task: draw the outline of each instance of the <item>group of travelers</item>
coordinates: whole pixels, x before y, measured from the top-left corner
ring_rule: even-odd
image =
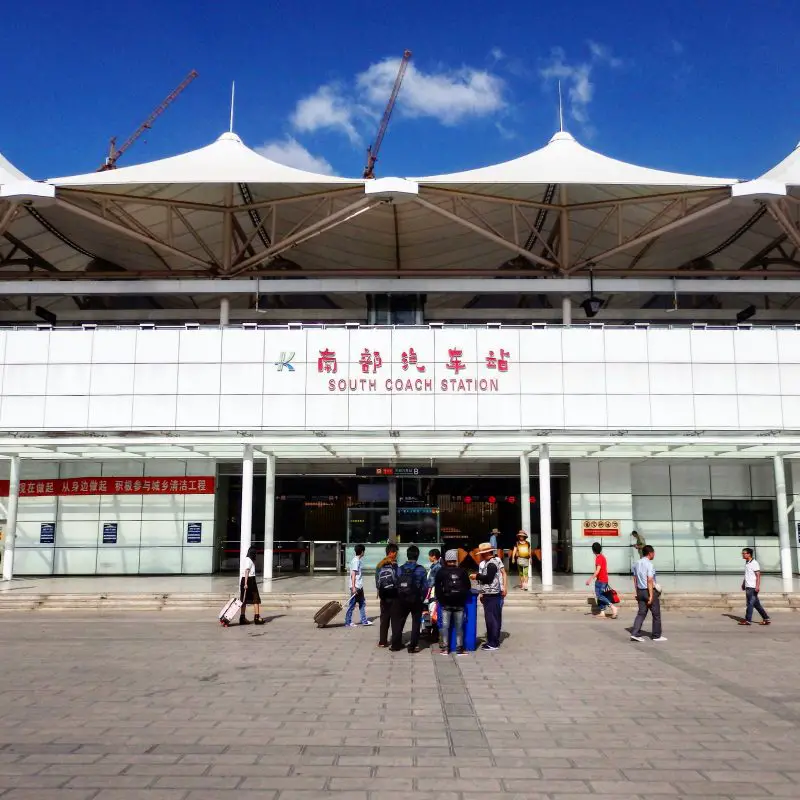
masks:
[[[420,653],[420,637],[424,617],[431,620],[430,634],[434,645],[438,642],[441,654],[450,654],[451,630],[455,630],[455,655],[465,654],[464,629],[465,608],[472,595],[474,581],[484,612],[487,634],[482,650],[493,651],[499,649],[501,638],[503,601],[507,593],[507,576],[504,564],[497,556],[495,548],[488,541],[477,548],[478,568],[471,575],[459,562],[459,552],[454,549],[446,551],[443,560],[440,549],[431,549],[428,554],[428,570],[419,563],[420,549],[414,544],[406,549],[406,562],[398,564],[399,547],[394,543],[386,545],[385,556],[375,567],[375,584],[380,604],[378,647],[398,651],[403,650],[403,634],[410,616],[410,637],[407,647],[409,653]],[[369,624],[363,592],[362,563],[365,548],[358,544],[350,568],[350,594],[345,621],[346,626],[353,626],[352,615],[355,607],[359,606],[362,624]]]

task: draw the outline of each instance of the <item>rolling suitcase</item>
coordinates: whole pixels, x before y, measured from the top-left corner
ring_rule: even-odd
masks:
[[[330,622],[342,611],[343,607],[341,603],[337,601],[330,601],[317,611],[314,617],[314,621],[320,629]]]
[[[219,615],[219,621],[222,626],[227,627],[234,623],[241,614],[242,604],[241,600],[237,597],[233,597],[224,606]]]

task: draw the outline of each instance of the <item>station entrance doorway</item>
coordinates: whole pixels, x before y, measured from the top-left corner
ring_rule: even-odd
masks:
[[[471,464],[458,463],[458,470],[440,466],[440,475],[392,478],[359,476],[352,464],[330,465],[326,474],[281,474],[281,464],[276,477],[274,520],[273,576],[343,572],[356,544],[365,544],[368,552],[363,565],[367,571],[381,558],[393,528],[402,553],[407,545],[417,544],[425,556],[430,548],[472,550],[497,529],[498,547],[509,555],[521,526],[520,483],[514,464],[483,466],[478,462]],[[241,470],[238,464],[221,465],[217,481],[216,526],[218,572],[238,572],[240,556]],[[554,572],[570,570],[569,492],[567,471],[553,464],[551,483],[551,532]],[[261,573],[264,546],[265,486],[264,467],[256,462],[254,474],[251,541],[258,551],[257,569]],[[535,472],[531,477],[531,540],[535,550],[540,547],[541,535]],[[395,515],[394,526],[390,525],[391,509]]]

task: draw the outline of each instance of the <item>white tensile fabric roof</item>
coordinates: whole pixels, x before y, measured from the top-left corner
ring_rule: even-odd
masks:
[[[52,179],[59,203],[40,212],[63,235],[47,259],[60,270],[83,270],[92,256],[135,274],[222,272],[225,217],[233,216],[235,257],[230,275],[246,276],[251,269],[285,270],[327,275],[504,274],[500,270],[553,275],[560,266],[561,207],[566,197],[569,273],[595,266],[598,276],[605,269],[671,272],[699,259],[710,269],[735,270],[782,235],[775,222],[756,206],[729,205],[733,179],[681,174],[629,164],[590,150],[562,130],[542,148],[514,160],[469,171],[410,179],[419,189],[389,204],[386,198],[365,195],[365,180],[316,174],[278,164],[249,149],[234,133],[225,133],[208,146],[172,157],[120,169]],[[21,237],[46,247],[40,220],[21,218],[13,224]],[[287,240],[291,246],[280,250],[290,264],[266,260]],[[81,247],[63,245],[64,237]]]
[[[19,170],[0,153],[0,184],[21,180],[28,180],[27,176]]]
[[[780,162],[761,176],[762,178],[777,181],[785,184],[790,187],[800,187],[800,141],[793,150]]]

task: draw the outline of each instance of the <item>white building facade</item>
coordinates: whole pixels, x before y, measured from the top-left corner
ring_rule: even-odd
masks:
[[[544,584],[549,580],[550,548],[566,548],[561,569],[591,572],[591,542],[602,540],[612,572],[628,572],[632,554],[630,532],[636,528],[656,548],[661,572],[730,572],[739,570],[741,547],[754,547],[764,571],[797,572],[798,539],[795,535],[793,461],[800,456],[800,329],[780,328],[547,326],[289,327],[245,326],[160,328],[148,327],[27,328],[0,330],[0,469],[0,490],[6,518],[4,567],[15,575],[208,574],[220,568],[219,483],[222,465],[242,466],[241,547],[250,544],[252,472],[266,472],[264,556],[271,561],[272,541],[290,533],[274,529],[275,476],[288,464],[352,473],[355,465],[402,464],[490,472],[498,469],[518,475],[522,526],[531,529],[531,514],[540,525]],[[552,512],[550,473],[565,481],[560,515]]]

